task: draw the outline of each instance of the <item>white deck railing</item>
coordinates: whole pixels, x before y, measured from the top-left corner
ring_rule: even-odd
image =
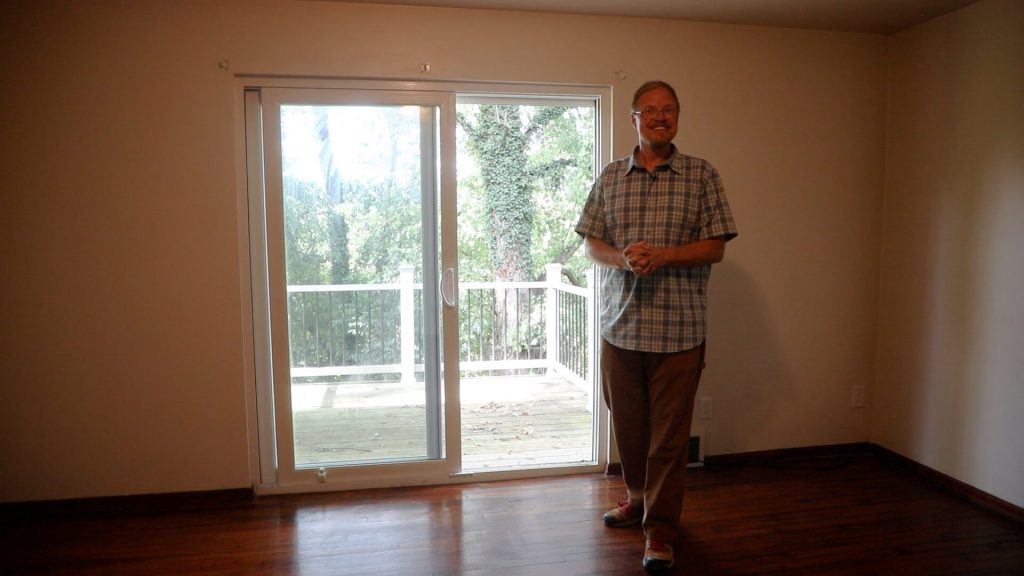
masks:
[[[400,374],[403,381],[412,381],[424,369],[422,360],[417,361],[416,302],[423,285],[414,282],[413,266],[402,266],[398,283],[363,285],[299,285],[287,287],[293,352],[296,347],[304,349],[292,356],[291,377],[298,378],[383,374]],[[489,334],[477,333],[470,329],[460,330],[460,369],[464,372],[497,372],[509,370],[541,369],[556,373],[587,388],[587,381],[593,373],[593,356],[587,348],[595,335],[592,289],[562,283],[561,265],[550,264],[545,267],[546,280],[537,282],[462,282],[459,287],[460,302],[475,303],[477,316],[488,313],[495,314],[493,302],[504,301],[513,290],[515,312],[500,318],[476,318],[477,326],[487,324],[491,329]],[[345,346],[365,351],[374,339],[379,340],[379,362],[366,362],[367,352],[350,358]],[[525,338],[519,331],[524,310],[528,318]],[[467,309],[460,317],[460,329],[467,317],[472,320],[473,311]],[[519,340],[513,347],[503,341],[512,334]],[[526,358],[508,351],[518,345],[517,351],[526,350]],[[593,286],[592,272],[587,272],[587,286]],[[522,294],[527,294],[527,303],[520,307]],[[516,326],[503,326],[510,319]],[[323,312],[328,315],[327,321],[320,317]],[[534,301],[532,294],[536,294],[540,302]],[[312,304],[305,302],[312,295]],[[314,357],[309,359],[310,346]]]

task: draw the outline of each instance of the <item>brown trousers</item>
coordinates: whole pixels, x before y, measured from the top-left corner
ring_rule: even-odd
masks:
[[[690,431],[695,397],[704,364],[704,344],[679,353],[649,353],[620,349],[602,339],[601,358],[602,387],[605,401],[609,408],[625,484],[631,495],[643,495],[644,515],[642,524],[647,537],[675,543],[681,536],[681,520]]]

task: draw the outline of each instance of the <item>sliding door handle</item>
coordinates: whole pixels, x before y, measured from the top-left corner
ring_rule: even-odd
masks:
[[[455,285],[455,268],[449,267],[442,274],[439,289],[444,305],[449,308],[454,309],[457,305],[457,295]]]

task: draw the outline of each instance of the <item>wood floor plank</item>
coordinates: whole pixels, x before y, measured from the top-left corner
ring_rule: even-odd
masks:
[[[81,513],[3,516],[0,574],[84,575],[131,574],[348,575],[378,574],[439,575],[641,575],[642,530],[605,528],[600,516],[624,494],[621,479],[597,474],[532,480],[268,497],[181,510]],[[776,461],[754,465],[709,465],[689,472],[684,520],[687,535],[677,544],[678,574],[743,575],[867,575],[1024,574],[1024,523],[967,501],[915,474],[890,466],[872,452]]]

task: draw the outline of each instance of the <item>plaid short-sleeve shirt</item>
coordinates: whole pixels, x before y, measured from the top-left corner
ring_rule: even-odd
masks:
[[[597,238],[622,250],[629,244],[643,239],[653,246],[676,246],[699,240],[721,237],[729,241],[738,234],[720,178],[714,167],[704,160],[684,155],[674,149],[669,161],[652,172],[634,163],[635,154],[608,164],[592,188],[575,229],[578,234]],[[694,267],[668,266],[642,278],[624,269],[600,268],[601,332],[603,337],[617,347],[637,351],[666,353],[687,350],[702,344],[706,335],[706,289],[711,269],[709,264]]]

